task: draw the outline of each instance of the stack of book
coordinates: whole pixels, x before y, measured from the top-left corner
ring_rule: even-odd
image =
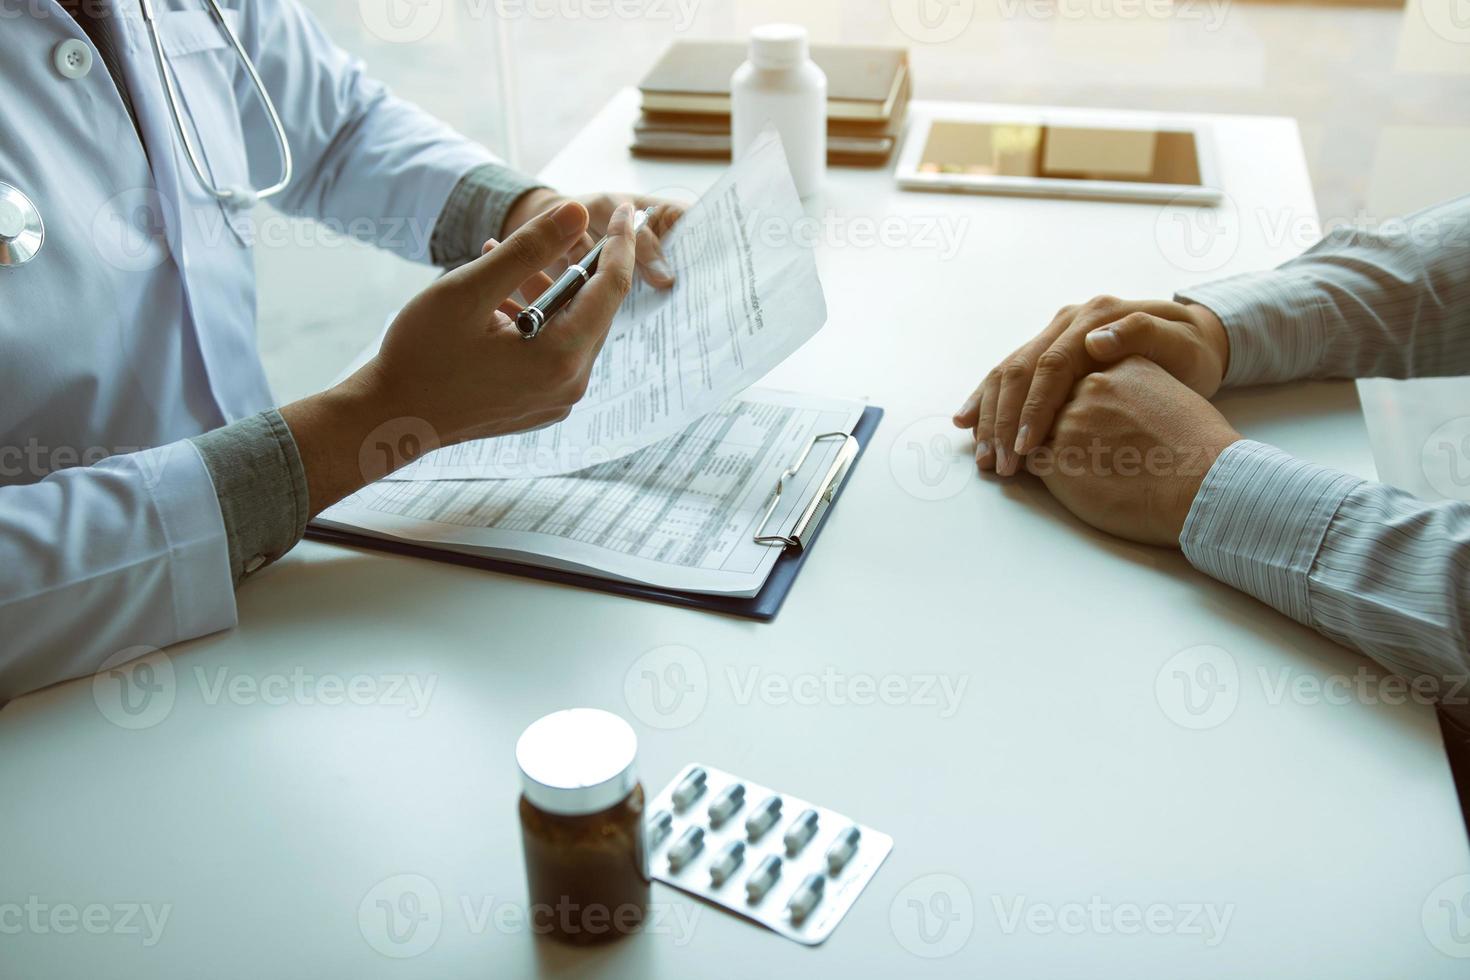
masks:
[[[635,127],[631,150],[635,155],[716,159],[731,158],[730,78],[746,57],[747,46],[738,42],[688,41],[674,43],[641,83],[642,115]],[[887,162],[898,143],[912,87],[907,54],[904,48],[812,45],[812,58],[828,76],[828,159],[832,165],[880,166]]]

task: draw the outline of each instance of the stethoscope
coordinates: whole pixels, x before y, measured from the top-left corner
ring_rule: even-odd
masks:
[[[293,170],[293,160],[284,126],[252,60],[227,22],[217,0],[204,0],[211,16],[240,59],[260,99],[273,130],[280,158],[281,174],[278,181],[261,191],[246,187],[218,187],[206,173],[193,139],[183,119],[175,76],[168,62],[156,23],[152,0],[140,0],[141,9],[164,90],[166,104],[195,178],[207,194],[231,208],[244,209],[280,192],[290,183]],[[14,268],[31,261],[41,250],[45,239],[44,224],[35,204],[16,187],[0,181],[0,268]]]

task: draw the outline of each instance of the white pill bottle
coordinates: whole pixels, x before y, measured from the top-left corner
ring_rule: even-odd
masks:
[[[811,59],[807,31],[797,24],[770,24],[752,30],[747,61],[733,73],[731,84],[732,148],[735,160],[739,161],[768,123],[773,123],[780,134],[799,196],[805,198],[818,191],[827,160],[827,77]]]

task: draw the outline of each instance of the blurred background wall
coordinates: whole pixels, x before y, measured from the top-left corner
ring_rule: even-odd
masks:
[[[908,45],[918,98],[1288,115],[1298,119],[1324,225],[1377,220],[1470,190],[1470,0],[1409,0],[1405,7],[1342,3],[1292,4],[1228,0],[701,0],[302,0],[338,40],[399,94],[415,101],[534,173],[621,87],[634,85],[670,42],[678,38],[741,37],[755,24],[776,20],[803,22],[817,41]],[[383,316],[435,274],[352,242],[290,224],[259,247],[261,348],[280,399],[289,400],[321,387],[382,324]]]

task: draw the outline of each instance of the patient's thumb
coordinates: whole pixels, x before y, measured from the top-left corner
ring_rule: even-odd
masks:
[[[1112,363],[1134,355],[1138,355],[1162,364],[1179,338],[1173,334],[1168,322],[1148,314],[1134,313],[1118,321],[1092,331],[1085,338],[1086,349],[1089,355],[1099,362]]]

